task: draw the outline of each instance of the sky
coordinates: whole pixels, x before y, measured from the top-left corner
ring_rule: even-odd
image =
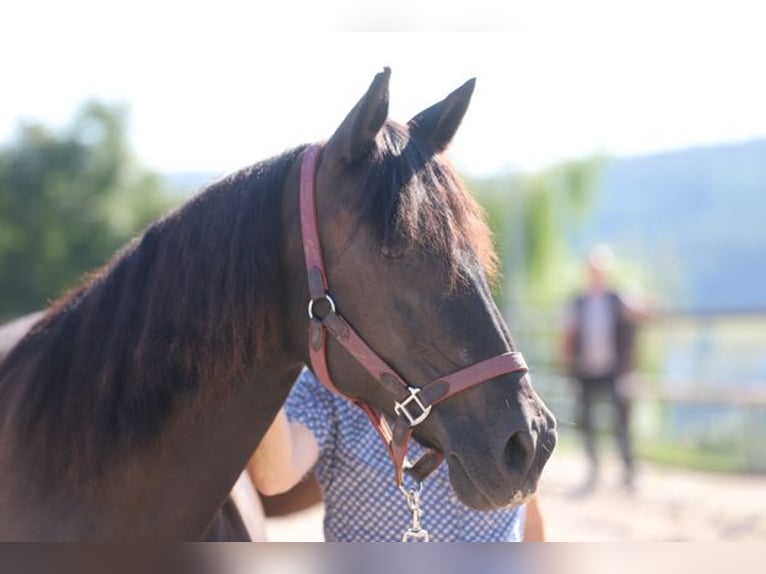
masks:
[[[0,145],[10,141],[20,121],[38,121],[55,127],[65,125],[81,102],[92,97],[128,107],[131,143],[140,161],[159,172],[234,170],[298,144],[328,138],[383,65],[392,66],[390,117],[404,122],[474,76],[478,79],[473,102],[449,151],[459,169],[479,177],[502,171],[528,171],[596,153],[621,156],[766,137],[765,3],[744,0],[608,2],[598,0],[521,2],[473,0],[469,2],[397,0],[376,3],[347,0],[316,2],[209,2],[73,0],[6,0],[0,9]]]

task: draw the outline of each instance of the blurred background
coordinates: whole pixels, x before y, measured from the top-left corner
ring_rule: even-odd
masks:
[[[40,310],[108,259],[147,224],[222,175],[301,143],[326,139],[384,64],[393,67],[390,117],[404,122],[473,76],[478,79],[474,100],[449,154],[468,185],[487,211],[505,271],[495,293],[517,342],[532,367],[535,386],[559,418],[562,439],[541,484],[542,505],[551,538],[561,540],[766,539],[766,231],[766,78],[762,72],[764,11],[755,3],[735,1],[614,3],[490,2],[367,5],[349,2],[248,6],[223,0],[208,7],[179,3],[11,0],[2,7],[0,43],[0,321],[9,322]],[[636,362],[629,386],[634,408],[631,425],[639,461],[635,491],[620,491],[608,405],[599,405],[596,413],[606,467],[602,486],[585,494],[576,488],[587,472],[577,430],[574,388],[562,368],[561,337],[568,300],[584,284],[583,259],[594,244],[607,244],[614,255],[613,284],[648,310],[638,329]],[[273,539],[310,539],[322,533],[315,508],[270,522]],[[284,521],[298,516],[306,530]]]

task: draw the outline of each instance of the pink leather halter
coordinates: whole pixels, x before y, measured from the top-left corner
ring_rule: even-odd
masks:
[[[300,186],[300,213],[304,252],[307,270],[310,300],[308,305],[309,325],[309,350],[313,372],[328,389],[344,396],[362,408],[384,441],[395,467],[397,485],[401,486],[408,443],[414,427],[427,419],[433,406],[459,392],[503,374],[529,371],[521,353],[509,352],[493,357],[448,375],[436,379],[418,388],[408,384],[382,359],[365,342],[339,313],[329,291],[319,236],[315,197],[315,181],[321,144],[314,144],[305,149],[302,160]],[[326,336],[328,332],[376,379],[392,394],[394,410],[397,416],[392,429],[388,424],[383,413],[371,405],[342,393],[333,383],[329,373],[326,354]],[[420,481],[437,468],[444,457],[441,453],[431,450],[407,470]],[[323,300],[330,309],[322,318],[316,315],[314,306]]]

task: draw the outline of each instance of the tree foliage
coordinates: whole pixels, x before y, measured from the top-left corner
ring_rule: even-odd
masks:
[[[57,132],[36,123],[21,124],[12,142],[0,149],[0,320],[40,308],[74,284],[82,274],[101,265],[134,234],[170,205],[169,195],[165,191],[160,177],[142,168],[134,161],[127,142],[125,109],[90,101],[82,107],[68,127]]]
[[[567,248],[567,240],[573,230],[584,220],[595,193],[596,181],[600,162],[594,159],[564,163],[537,173],[493,178],[469,182],[486,211],[502,258],[505,279],[502,292],[496,295],[503,305],[511,298],[517,303],[547,305],[558,302],[572,283],[571,272],[573,268]]]

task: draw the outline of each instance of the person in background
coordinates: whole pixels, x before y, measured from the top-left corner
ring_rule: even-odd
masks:
[[[346,399],[326,389],[309,370],[303,370],[287,400],[251,458],[248,471],[257,490],[268,497],[288,491],[313,470],[321,489],[325,507],[324,532],[326,541],[398,541],[412,523],[412,516],[405,499],[393,480],[393,466],[376,430],[362,410]],[[421,495],[422,525],[433,541],[519,541],[525,538],[532,541],[544,541],[544,524],[535,498],[523,506],[489,511],[478,511],[468,508],[459,501],[450,484],[446,463],[442,465],[424,481]],[[417,460],[426,450],[413,440],[408,449],[409,460]],[[414,481],[405,476],[405,488],[415,488]]]
[[[630,302],[610,286],[608,276],[614,261],[611,249],[603,244],[591,249],[586,261],[587,282],[585,290],[574,297],[567,310],[563,338],[563,360],[565,369],[575,382],[577,399],[578,421],[589,463],[589,469],[584,488],[585,492],[596,486],[599,476],[599,460],[596,441],[596,427],[594,419],[594,405],[597,398],[604,396],[608,398],[613,408],[615,437],[623,465],[622,485],[628,490],[634,489],[635,465],[630,429],[631,404],[626,377],[633,367],[636,327],[639,320],[645,316],[645,311],[637,301]]]

